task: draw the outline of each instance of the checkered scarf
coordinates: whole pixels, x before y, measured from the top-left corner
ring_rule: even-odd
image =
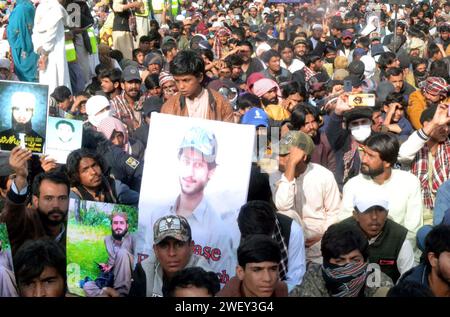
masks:
[[[357,297],[364,286],[366,282],[368,262],[358,262],[356,263],[352,262],[342,266],[335,265],[323,262],[322,270],[322,274],[326,284],[327,288],[330,292],[332,297]]]
[[[288,249],[285,242],[284,238],[281,233],[281,226],[279,222],[278,218],[275,218],[276,221],[275,232],[272,237],[275,241],[279,244],[281,252],[281,260],[279,266],[279,270],[280,280],[285,280],[287,279],[288,265]]]
[[[351,139],[351,146],[350,150],[344,153],[343,156],[344,171],[343,180],[344,184],[348,180],[350,171],[353,166],[354,162],[354,156],[358,149],[358,144],[352,137]]]
[[[430,189],[430,181],[428,177],[428,154],[430,150],[426,144],[417,154],[411,166],[411,172],[419,178],[422,189],[422,198],[425,206],[431,210],[434,206],[434,199],[438,189],[446,180],[450,178],[450,168],[449,164],[450,152],[450,142],[448,138],[445,143],[439,144],[434,163],[432,174],[432,185]]]
[[[311,78],[317,74],[317,73],[306,66],[303,69],[305,73],[305,82],[308,83]]]
[[[230,36],[231,36],[232,33],[231,32],[228,28],[222,27],[215,33],[215,38],[213,47],[214,55],[216,59],[221,59],[223,55],[223,49],[222,44],[219,38],[220,37],[225,35]]]

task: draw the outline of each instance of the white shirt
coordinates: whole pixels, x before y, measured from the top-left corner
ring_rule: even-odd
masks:
[[[280,177],[275,190],[274,198],[277,209],[281,211],[294,210],[298,213],[300,217],[306,226],[307,233],[305,233],[306,238],[313,238],[318,235],[322,236],[329,226],[337,222],[341,206],[341,202],[339,190],[336,182],[333,173],[321,165],[313,163],[309,163],[304,173],[290,183],[284,175]]]
[[[351,216],[354,209],[353,202],[353,198],[356,192],[365,191],[371,192],[373,188],[379,186],[388,196],[386,197],[389,203],[389,212],[388,217],[399,224],[405,227],[408,231],[407,238],[413,247],[416,245],[415,240],[417,231],[423,224],[423,211],[421,189],[419,179],[411,173],[399,170],[393,169],[390,178],[381,185],[374,182],[370,177],[360,174],[352,178],[344,185],[343,192],[343,209],[339,216],[340,220],[344,219]]]
[[[292,73],[294,73],[296,71],[303,69],[303,68],[305,65],[303,62],[298,59],[296,59],[294,58],[290,66],[288,67],[282,59],[280,61],[280,66],[283,68],[287,69]]]

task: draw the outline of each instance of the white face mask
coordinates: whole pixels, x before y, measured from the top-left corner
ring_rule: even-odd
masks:
[[[98,127],[100,124],[102,120],[111,116],[111,112],[109,111],[105,111],[101,113],[94,116],[91,116],[88,118],[90,123],[96,127]]]
[[[356,141],[361,142],[365,141],[370,135],[371,133],[371,125],[369,124],[367,125],[361,125],[353,127],[350,128],[351,133],[356,140]]]

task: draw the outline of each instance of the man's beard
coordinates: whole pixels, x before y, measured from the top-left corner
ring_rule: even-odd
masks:
[[[384,168],[381,166],[380,168],[376,169],[372,169],[366,165],[361,164],[361,166],[360,170],[363,175],[366,175],[372,178],[374,178],[380,175],[384,172]],[[362,169],[365,167],[368,169],[366,170]]]
[[[112,232],[112,237],[116,240],[117,240],[121,241],[123,237],[127,234],[128,230],[126,229],[124,229],[122,233],[115,233],[113,229]]]
[[[276,97],[272,99],[269,99],[271,100],[261,97],[261,101],[265,107],[266,106],[273,104],[278,104],[278,97]]]
[[[67,211],[65,212],[59,209],[54,209],[48,212],[47,214],[38,208],[38,210],[39,216],[45,228],[47,226],[53,227],[57,226],[65,222],[67,213]],[[60,214],[62,219],[58,220],[53,220],[49,218],[54,214]]]

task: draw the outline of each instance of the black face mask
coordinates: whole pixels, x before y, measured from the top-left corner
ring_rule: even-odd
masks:
[[[329,63],[333,64],[335,59],[336,58],[325,58],[326,62]]]
[[[175,39],[179,39],[178,38],[180,34],[180,32],[171,32],[171,36],[175,38]]]
[[[426,76],[428,76],[427,71],[421,72],[420,72],[416,70],[414,72],[414,76],[418,78],[428,77]]]

